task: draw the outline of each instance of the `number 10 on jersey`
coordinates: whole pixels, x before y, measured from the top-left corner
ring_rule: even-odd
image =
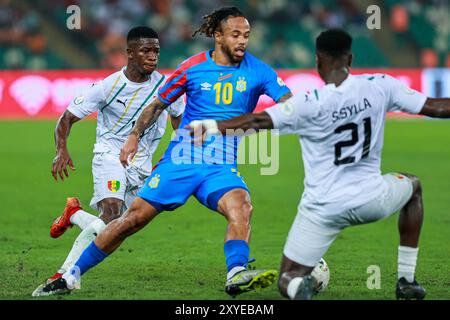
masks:
[[[215,104],[219,104],[223,103],[223,104],[227,105],[231,104],[233,95],[233,85],[229,82],[223,84],[219,82],[215,84],[213,88],[216,93],[215,98]]]

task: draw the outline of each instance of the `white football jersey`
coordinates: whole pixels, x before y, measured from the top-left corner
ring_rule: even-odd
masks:
[[[73,100],[67,109],[78,118],[82,118],[98,110],[96,136],[96,142],[94,148],[94,153],[106,152],[119,155],[121,149],[136,121],[145,107],[149,105],[157,96],[158,89],[164,84],[165,77],[155,70],[147,81],[140,83],[131,82],[124,74],[125,68],[94,84]],[[168,114],[175,117],[183,113],[185,105],[182,96],[177,101],[168,107],[151,127],[145,130],[140,140],[138,152],[135,158],[136,162],[141,163],[150,159],[166,129]]]
[[[377,197],[383,189],[383,181],[380,169],[381,155],[383,145],[385,118],[387,111],[402,111],[414,114],[419,113],[424,105],[427,96],[409,88],[391,76],[380,74],[368,74],[364,75],[351,75],[340,85],[329,84],[309,94],[297,94],[284,103],[278,104],[265,110],[270,115],[275,129],[279,129],[281,134],[299,134],[305,171],[304,192],[301,200],[302,204],[310,207],[331,205],[337,211],[342,211],[357,207]]]

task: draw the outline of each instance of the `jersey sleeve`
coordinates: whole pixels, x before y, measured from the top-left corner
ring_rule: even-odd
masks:
[[[176,101],[167,108],[169,114],[173,117],[178,117],[184,112],[185,106],[184,100],[183,96],[180,96]]]
[[[382,75],[379,79],[379,84],[387,94],[389,98],[389,103],[387,107],[387,111],[401,111],[413,114],[418,114],[424,106],[427,96],[426,96],[419,92],[406,86],[400,81],[388,75]]]
[[[309,95],[304,93],[298,93],[284,102],[263,110],[268,113],[272,120],[275,129],[279,130],[280,134],[302,134],[302,131],[307,129],[311,119],[319,115],[320,111],[320,106],[318,101]]]
[[[163,87],[159,89],[158,94],[159,99],[165,104],[169,105],[173,103],[186,92],[187,80],[187,69],[182,63],[171,76],[167,80]]]
[[[261,77],[263,80],[263,93],[270,97],[276,102],[284,95],[291,92],[284,82],[277,74],[274,69],[264,63],[264,67],[261,69],[263,73]]]
[[[71,102],[67,110],[80,119],[98,110],[101,106],[105,104],[105,100],[106,100],[103,88],[103,81],[98,81],[100,82],[95,83],[90,87],[84,90],[83,90],[82,94],[74,98]]]

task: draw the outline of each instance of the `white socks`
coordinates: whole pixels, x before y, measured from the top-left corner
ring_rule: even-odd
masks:
[[[246,268],[242,266],[235,266],[237,267],[233,267],[227,274],[227,280],[233,277],[234,275],[240,271],[245,270]]]
[[[418,253],[418,248],[415,248],[403,246],[398,246],[398,279],[403,277],[409,282],[414,282],[414,277],[417,259]]]
[[[80,289],[81,287],[81,279],[80,270],[77,266],[73,266],[69,271],[64,273],[61,277],[66,280],[67,287],[71,290],[76,289]]]
[[[295,277],[297,278],[293,278],[289,283],[287,289],[287,293],[290,299],[292,300],[294,299],[297,292],[299,286],[303,280],[303,277]]]
[[[106,226],[104,222],[100,218],[95,218],[95,220],[90,223],[78,236],[75,241],[74,244],[65,261],[61,267],[58,272],[63,273],[70,269],[75,263],[81,255],[85,248],[103,231]]]
[[[97,219],[98,219],[96,216],[82,210],[78,210],[77,212],[70,217],[70,222],[73,224],[77,225],[82,229],[84,230],[87,226]]]

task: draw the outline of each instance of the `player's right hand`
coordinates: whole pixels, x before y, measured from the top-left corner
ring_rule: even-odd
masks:
[[[197,120],[191,121],[187,126],[186,124],[185,129],[189,130],[192,138],[192,141],[195,145],[200,146],[207,140],[209,136],[214,135],[219,135],[220,133],[217,122],[214,120],[207,119],[203,120]]]
[[[129,159],[133,159],[137,152],[138,148],[138,143],[139,141],[136,135],[130,134],[132,135],[129,135],[124,145],[121,150],[120,155],[120,161],[124,168],[125,167],[129,164],[128,163]]]
[[[58,181],[58,174],[63,182],[64,180],[64,176],[69,177],[67,166],[69,166],[72,171],[76,169],[70,156],[67,150],[61,150],[63,151],[58,151],[53,161],[52,168],[52,174],[55,180]]]

